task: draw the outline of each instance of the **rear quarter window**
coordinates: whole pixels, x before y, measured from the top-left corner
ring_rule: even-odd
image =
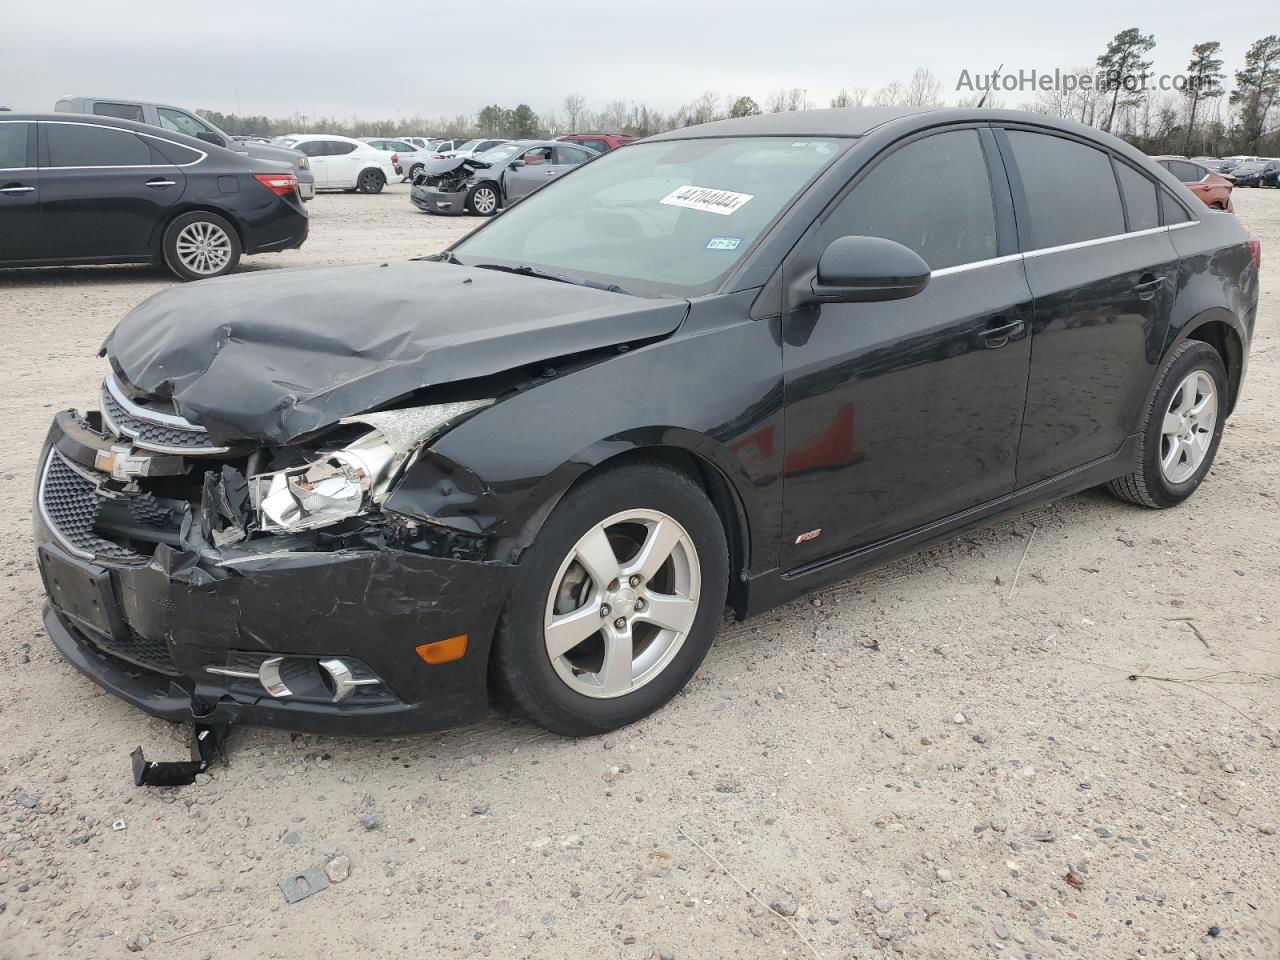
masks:
[[[1123,234],[1125,226],[1117,183],[1108,153],[1063,137],[1011,129],[1007,135],[1029,208],[1029,237],[1022,236],[1023,250],[1041,249]]]
[[[1121,162],[1117,162],[1116,169],[1124,198],[1129,220],[1129,231],[1137,231],[1159,227],[1159,212],[1156,188],[1153,182],[1136,170]]]
[[[92,112],[96,115],[141,122],[145,122],[143,110],[141,105],[110,102],[95,102]]]

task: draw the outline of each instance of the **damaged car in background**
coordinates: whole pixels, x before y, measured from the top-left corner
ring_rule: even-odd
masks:
[[[481,216],[493,216],[499,209],[524,197],[572,169],[598,156],[597,152],[586,147],[554,141],[523,140],[504,144],[477,156],[462,155],[425,161],[414,178],[411,189],[411,202],[425,212],[449,215],[471,213]]]
[[[415,261],[234,276],[158,293],[126,315],[102,346],[107,362],[96,410],[57,413],[39,461],[33,536],[48,600],[43,622],[60,653],[97,684],[154,715],[194,725],[193,759],[179,768],[134,759],[139,783],[193,775],[213,754],[210,732],[245,723],[330,734],[393,735],[467,723],[485,714],[491,689],[539,725],[568,736],[601,733],[647,716],[681,691],[710,649],[727,605],[741,618],[997,516],[1099,485],[1145,508],[1176,507],[1206,478],[1244,378],[1258,303],[1260,247],[1232,215],[1207,208],[1171,174],[1122,141],[1071,121],[1006,110],[865,108],[751,116],[670,132],[603,155],[485,223],[443,253]]]

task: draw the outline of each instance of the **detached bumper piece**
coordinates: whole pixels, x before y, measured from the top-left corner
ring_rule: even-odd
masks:
[[[158,762],[145,760],[141,745],[131,753],[133,776],[136,787],[149,786],[157,787],[191,785],[198,774],[203,773],[219,758],[225,763],[224,741],[228,730],[226,726],[194,724],[192,728],[191,761]]]

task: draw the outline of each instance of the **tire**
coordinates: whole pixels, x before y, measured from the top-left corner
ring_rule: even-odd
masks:
[[[498,212],[501,202],[500,189],[494,183],[484,182],[473,187],[466,198],[465,207],[477,215],[487,217],[493,216]]]
[[[221,216],[207,211],[195,211],[175,217],[166,228],[162,238],[162,258],[169,270],[184,281],[200,280],[224,275],[235,269],[239,262],[242,252],[239,236],[230,222]]]
[[[1168,359],[1158,375],[1157,384],[1144,414],[1139,437],[1139,466],[1135,471],[1110,482],[1109,489],[1120,498],[1149,508],[1162,509],[1178,505],[1193,494],[1211,468],[1224,428],[1229,386],[1226,369],[1221,356],[1206,342],[1191,340],[1180,345]],[[1204,415],[1193,415],[1202,398],[1212,401],[1212,421]],[[1175,431],[1186,429],[1186,434],[1166,433],[1166,428]],[[1190,418],[1182,413],[1187,410],[1193,411]],[[1189,444],[1179,436],[1192,438]]]
[[[357,191],[366,194],[378,194],[383,190],[386,184],[386,178],[382,171],[373,168],[369,168],[361,172],[357,180]]]
[[[493,680],[506,699],[535,723],[555,733],[572,737],[600,734],[638,720],[661,707],[686,685],[710,649],[723,614],[728,582],[728,551],[720,518],[700,487],[685,474],[659,462],[644,462],[605,468],[570,491],[553,510],[522,559],[517,584],[499,621],[491,664]],[[659,543],[666,556],[656,568],[645,567],[641,548]],[[631,654],[611,662],[620,669],[611,671],[606,649]],[[588,573],[580,557],[589,556],[597,574]],[[559,641],[550,624],[563,618]],[[595,581],[611,572],[617,575],[613,583]],[[552,642],[565,650],[553,660]],[[670,629],[657,625],[660,616]]]
[[[423,164],[419,163],[414,165],[410,168],[407,180],[412,183],[414,179],[423,169]]]

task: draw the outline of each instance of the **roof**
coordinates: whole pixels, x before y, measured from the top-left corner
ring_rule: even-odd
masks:
[[[771,113],[721,120],[675,130],[649,138],[650,140],[683,139],[694,137],[773,136],[858,137],[883,124],[905,117],[929,112],[931,108],[891,107],[863,107],[859,108],[839,108]]]

